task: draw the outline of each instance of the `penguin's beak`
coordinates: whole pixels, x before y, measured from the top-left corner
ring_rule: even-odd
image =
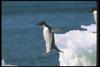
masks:
[[[93,9],[90,9],[89,12],[92,13],[93,11]]]
[[[41,24],[39,23],[35,24],[37,25],[42,28],[43,28]]]
[[[42,26],[42,25],[38,23],[35,25],[41,26]]]

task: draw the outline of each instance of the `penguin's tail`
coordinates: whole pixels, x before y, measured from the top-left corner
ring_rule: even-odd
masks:
[[[64,52],[58,49],[55,49],[58,51],[64,53]]]
[[[63,51],[59,50],[55,44],[50,48],[53,48],[60,52],[65,53]]]

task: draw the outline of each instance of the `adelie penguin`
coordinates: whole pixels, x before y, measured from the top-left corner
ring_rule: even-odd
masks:
[[[96,8],[91,8],[90,11],[92,14],[96,23],[97,23],[97,8],[95,7]]]
[[[43,34],[46,45],[46,53],[48,53],[52,50],[50,49],[55,49],[60,52],[61,52],[63,51],[59,50],[55,44],[54,31],[53,33],[52,28],[43,21],[41,21],[38,23],[36,24],[40,26],[43,28]]]

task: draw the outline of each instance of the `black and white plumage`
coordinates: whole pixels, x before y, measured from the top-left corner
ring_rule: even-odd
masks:
[[[52,28],[43,21],[42,21],[37,24],[37,25],[41,26],[43,29],[43,34],[46,45],[46,53],[48,53],[52,50],[50,49],[55,49],[60,52],[61,52],[63,51],[59,50],[55,44],[54,31],[53,33]]]
[[[92,8],[90,11],[93,15],[95,21],[97,24],[97,8]]]

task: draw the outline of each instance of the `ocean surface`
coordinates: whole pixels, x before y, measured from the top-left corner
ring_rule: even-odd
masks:
[[[94,24],[95,22],[92,15],[89,11],[92,8],[96,7],[96,2],[94,1],[68,1],[62,2],[64,1],[58,2],[47,2],[43,1],[39,2],[33,1],[32,2],[30,1],[24,2],[26,1],[19,1],[21,2],[16,1],[10,2],[12,1],[3,1],[2,4],[2,59],[6,60],[5,61],[5,63],[20,66],[57,66],[60,64],[58,58],[59,60],[59,54],[57,51],[53,50],[47,55],[44,55],[45,51],[45,43],[43,39],[42,30],[41,28],[36,25],[39,21],[44,21],[48,24],[53,27],[62,28],[67,32],[71,30],[81,30],[81,25],[87,25]]]

